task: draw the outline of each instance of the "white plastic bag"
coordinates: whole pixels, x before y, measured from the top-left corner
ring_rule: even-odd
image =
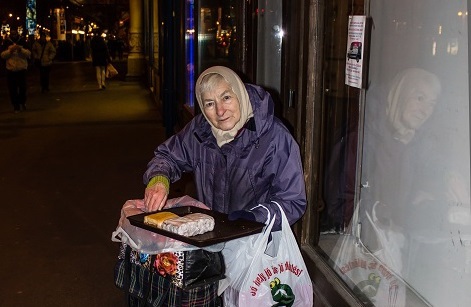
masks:
[[[282,216],[282,231],[272,232],[272,240],[269,244],[269,237],[276,217],[272,218],[270,223],[260,235],[253,235],[248,237],[227,242],[223,252],[226,262],[226,275],[229,279],[222,282],[228,283],[223,295],[224,301],[224,306],[232,307],[245,306],[255,306],[259,307],[266,306],[297,306],[308,307],[313,305],[313,292],[312,283],[297,243],[286,217],[281,207],[277,203]],[[232,257],[225,257],[232,252]],[[269,249],[271,255],[266,253]]]
[[[259,233],[225,242],[224,248],[222,251],[224,258],[226,269],[225,276],[227,277],[219,282],[218,291],[218,295],[220,296],[232,282],[245,272],[247,271],[250,265],[256,251],[255,246],[258,246],[262,236],[265,232],[265,228],[261,233]],[[264,205],[258,205],[253,208],[261,207],[267,210],[267,219],[264,224],[268,225],[272,221],[270,217],[270,211]]]
[[[386,231],[376,225],[377,221],[374,209],[376,205],[373,208],[373,218],[366,212],[366,222],[371,224],[372,233],[369,235],[375,235],[381,247],[376,252],[371,252],[363,243],[360,237],[358,228],[359,222],[359,207],[357,204],[349,228],[352,234],[345,234],[338,240],[337,245],[331,257],[335,263],[335,269],[340,276],[349,286],[358,297],[364,297],[376,306],[399,307],[406,307],[406,284],[397,273],[401,268],[402,265],[399,256],[400,246],[404,240],[402,236],[391,231]]]
[[[253,259],[254,254],[256,250],[255,247],[257,244],[257,239],[260,240],[264,233],[262,233],[236,239],[226,242],[223,250],[222,251],[226,268],[225,279],[219,281],[218,292],[219,297],[242,273],[247,271]],[[229,288],[225,294],[227,296],[229,292],[233,290],[233,288]],[[228,306],[235,306],[231,304],[225,304]]]
[[[112,78],[116,76],[117,74],[118,76],[118,72],[114,66],[110,63],[108,63],[106,69],[106,78]]]

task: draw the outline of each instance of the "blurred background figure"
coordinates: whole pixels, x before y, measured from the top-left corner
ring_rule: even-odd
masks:
[[[54,59],[56,55],[56,49],[52,43],[47,37],[45,33],[41,33],[39,39],[34,42],[32,49],[32,54],[33,60],[35,64],[39,68],[40,76],[40,80],[41,92],[49,92],[49,83],[51,67]]]
[[[110,54],[110,58],[113,60],[115,60],[117,57],[117,41],[115,37],[111,37],[108,39],[107,46]]]
[[[106,87],[106,67],[109,62],[111,62],[110,57],[109,51],[106,43],[104,39],[99,32],[95,32],[93,37],[90,43],[92,60],[92,64],[96,70],[96,75],[98,86],[100,90],[104,90]]]
[[[26,48],[26,40],[15,30],[11,30],[10,35],[5,39],[0,57],[6,61],[6,68],[7,84],[12,105],[16,114],[22,110],[26,110],[26,105],[27,83],[26,77],[28,65],[28,61],[31,56],[31,51]]]

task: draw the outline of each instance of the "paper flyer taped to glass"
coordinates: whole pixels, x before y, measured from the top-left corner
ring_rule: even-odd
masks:
[[[366,16],[360,15],[356,15],[352,16],[349,16],[346,57],[345,78],[345,84],[354,87],[361,88],[363,81],[363,73],[364,51],[364,43],[366,24]]]

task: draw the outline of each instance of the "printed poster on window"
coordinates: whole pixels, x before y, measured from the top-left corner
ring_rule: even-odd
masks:
[[[353,87],[360,88],[362,87],[363,73],[363,65],[364,41],[366,25],[366,16],[360,15],[352,15],[354,16],[349,16],[346,59],[345,78],[345,84]]]

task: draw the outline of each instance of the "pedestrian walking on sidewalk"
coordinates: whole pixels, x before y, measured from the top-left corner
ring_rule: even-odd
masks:
[[[106,43],[104,39],[99,32],[95,32],[90,44],[91,50],[92,61],[92,65],[95,67],[97,80],[99,89],[102,90],[106,89],[106,68],[107,64],[111,62],[109,51]]]
[[[33,62],[39,67],[40,78],[41,92],[49,92],[49,85],[50,73],[53,60],[56,54],[56,50],[54,46],[50,40],[45,36],[47,34],[41,33],[40,38],[33,43],[32,52]]]
[[[17,30],[12,29],[10,34],[7,39],[3,42],[3,46],[1,54],[1,58],[6,61],[6,70],[7,84],[11,102],[16,113],[26,109],[27,81],[27,76],[28,60],[31,56],[31,51],[26,48],[26,40],[20,36]]]

